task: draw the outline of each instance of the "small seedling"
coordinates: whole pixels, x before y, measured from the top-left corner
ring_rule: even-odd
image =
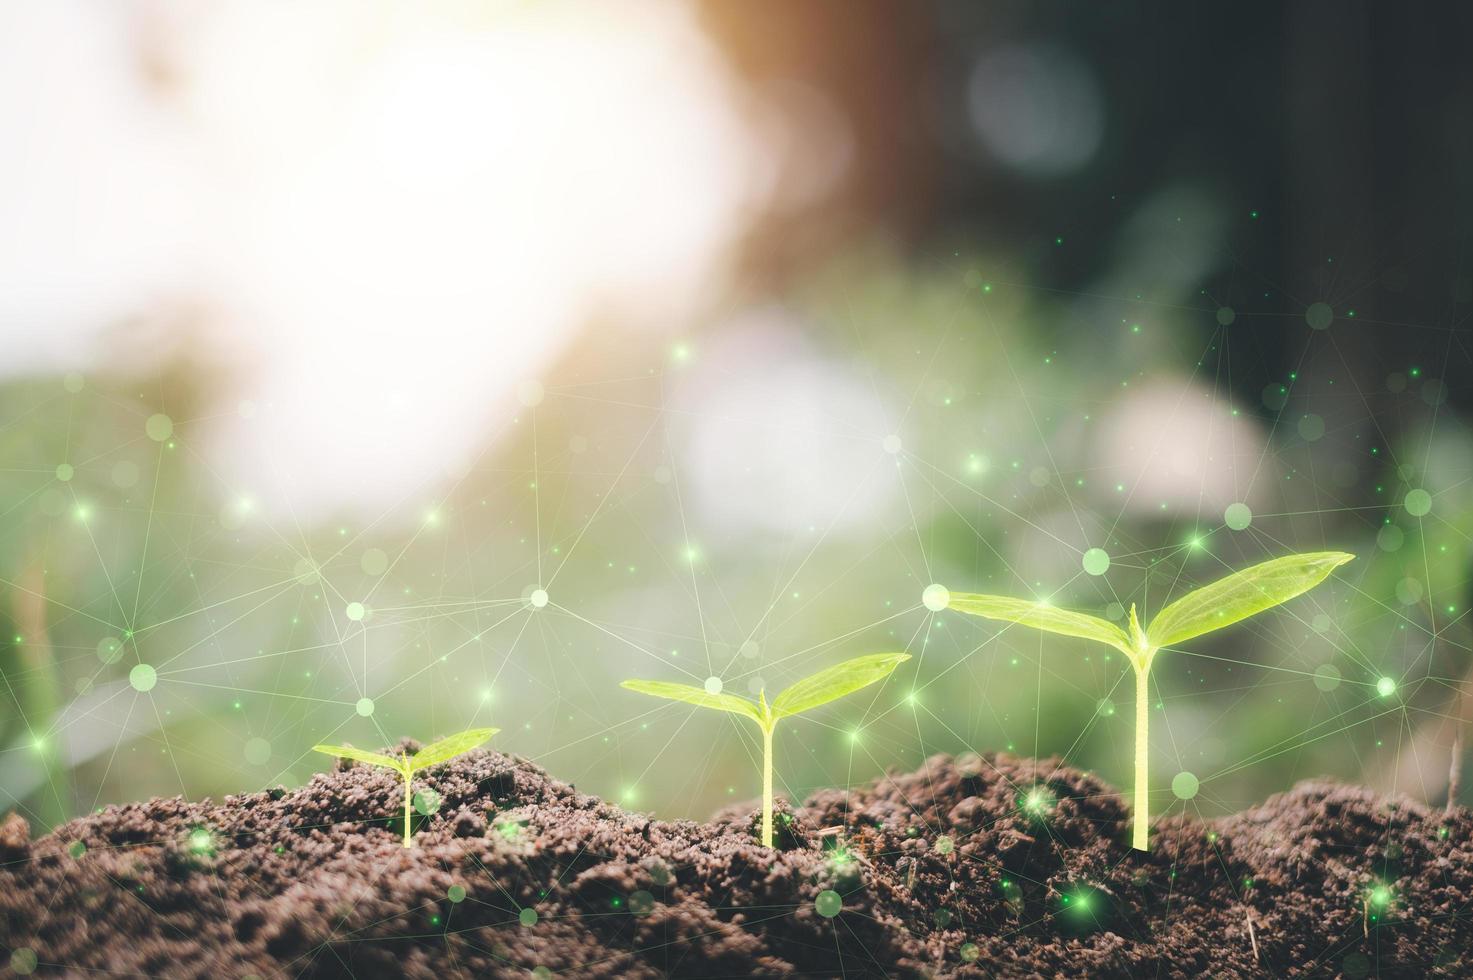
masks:
[[[761,832],[762,845],[773,847],[773,734],[778,722],[835,700],[883,679],[910,657],[907,653],[867,655],[849,660],[800,680],[783,691],[769,705],[762,691],[757,702],[733,695],[677,683],[643,680],[625,680],[621,687],[649,695],[729,712],[748,718],[759,725],[763,738],[763,802]]]
[[[404,781],[404,848],[411,847],[412,778],[415,773],[452,759],[481,745],[498,732],[498,728],[481,728],[464,731],[432,743],[412,755],[406,752],[400,758],[358,749],[349,746],[317,745],[313,747],[314,751],[390,769],[400,774]]]
[[[1148,764],[1149,674],[1156,652],[1243,620],[1294,598],[1319,584],[1336,568],[1355,557],[1344,552],[1319,552],[1286,556],[1243,569],[1167,605],[1144,630],[1140,627],[1134,604],[1129,611],[1129,633],[1108,620],[1055,608],[1051,604],[1001,596],[950,593],[946,607],[974,615],[1015,623],[1058,634],[1104,642],[1123,652],[1134,669],[1136,684],[1135,765],[1133,848],[1148,850]]]

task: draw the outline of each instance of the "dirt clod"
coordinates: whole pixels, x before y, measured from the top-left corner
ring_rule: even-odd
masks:
[[[998,756],[933,757],[915,773],[892,774],[859,791],[818,791],[799,809],[778,808],[779,848],[757,846],[753,807],[727,809],[708,824],[654,821],[579,793],[530,764],[485,750],[416,774],[416,786],[439,793],[439,809],[415,819],[415,847],[402,848],[402,787],[395,774],[358,765],[335,767],[306,786],[194,803],[172,798],[111,807],[29,842],[25,822],[13,815],[0,822],[0,952],[43,976],[105,971],[165,976],[420,977],[561,975],[623,977],[827,976],[990,977],[1470,976],[1473,970],[1473,818],[1326,782],[1307,782],[1242,814],[1207,824],[1171,817],[1156,825],[1147,855],[1129,849],[1127,812],[1119,792],[1059,763]]]

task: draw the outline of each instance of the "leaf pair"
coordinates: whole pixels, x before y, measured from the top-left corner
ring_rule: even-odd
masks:
[[[1163,647],[1169,647],[1232,624],[1290,600],[1319,584],[1335,569],[1355,556],[1331,551],[1286,556],[1243,569],[1167,605],[1143,631],[1131,607],[1130,634],[1105,619],[1052,607],[1048,604],[1001,596],[951,593],[949,608],[983,617],[1013,622],[1058,634],[1104,642],[1122,651],[1142,667],[1142,658]]]
[[[413,755],[406,754],[398,758],[389,755],[361,750],[350,746],[316,745],[313,750],[327,754],[393,770],[399,773],[407,780],[416,772],[450,760],[484,743],[500,730],[496,728],[481,728],[464,731],[432,743]]]
[[[783,691],[769,704],[764,697],[759,703],[727,693],[713,693],[694,686],[663,681],[627,680],[620,684],[624,688],[649,695],[729,712],[747,717],[768,730],[782,718],[797,715],[859,690],[886,677],[901,663],[911,658],[909,654],[898,653],[869,655],[852,659],[804,678]]]

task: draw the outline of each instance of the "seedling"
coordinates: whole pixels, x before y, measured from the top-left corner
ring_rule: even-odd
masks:
[[[1096,617],[1055,608],[1051,604],[1001,596],[950,593],[946,607],[978,616],[1015,623],[1058,634],[1103,642],[1123,652],[1133,667],[1136,681],[1135,774],[1132,847],[1148,850],[1148,764],[1149,674],[1156,652],[1222,628],[1283,603],[1320,584],[1334,569],[1355,557],[1344,552],[1319,552],[1281,557],[1239,571],[1191,593],[1165,607],[1146,629],[1141,629],[1133,603],[1129,612],[1129,634],[1113,623]]]
[[[349,746],[317,745],[313,747],[314,751],[390,769],[400,774],[404,781],[404,830],[403,847],[411,847],[412,778],[415,773],[452,759],[484,743],[500,730],[496,728],[481,728],[464,731],[432,743],[413,755],[406,752],[399,758],[358,749]]]
[[[620,686],[640,693],[733,713],[747,718],[759,724],[763,739],[763,802],[761,832],[762,845],[773,847],[773,734],[778,722],[835,700],[883,679],[910,657],[907,653],[868,655],[849,660],[800,680],[783,691],[769,705],[763,691],[756,702],[738,696],[677,683],[643,680],[625,680]]]

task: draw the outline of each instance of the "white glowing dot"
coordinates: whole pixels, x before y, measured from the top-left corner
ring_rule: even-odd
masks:
[[[898,435],[892,434],[885,437],[882,443],[883,450],[892,455],[897,454],[902,450],[902,441]]]
[[[173,421],[168,415],[160,413],[151,416],[147,419],[145,427],[146,433],[151,440],[158,442],[163,442],[169,439],[173,432]]]
[[[74,474],[74,467],[68,463],[61,463],[56,468],[55,475],[58,480],[63,482],[70,481]]]
[[[363,604],[355,601],[348,604],[345,611],[348,619],[354,621],[360,621],[364,618],[366,610]]]
[[[518,397],[522,404],[529,407],[536,406],[543,401],[545,393],[543,385],[535,380],[528,380],[521,383],[518,388]]]
[[[722,680],[718,677],[713,675],[708,677],[704,683],[704,689],[709,694],[715,695],[721,693],[723,686]]]
[[[375,708],[375,702],[370,698],[365,697],[360,699],[356,702],[355,709],[358,715],[365,717],[371,716],[374,712]]]
[[[534,608],[543,608],[549,603],[549,596],[547,591],[541,588],[533,590],[529,597],[529,601]]]
[[[924,589],[922,596],[923,605],[930,611],[938,612],[947,608],[949,604],[949,590],[942,585],[933,583]]]
[[[1097,547],[1087,549],[1082,558],[1082,567],[1085,572],[1094,576],[1104,575],[1110,566],[1110,557],[1106,551]]]
[[[1395,692],[1397,686],[1394,678],[1382,676],[1378,681],[1376,686],[1379,695],[1384,698],[1392,696]]]
[[[140,692],[146,692],[154,688],[157,680],[156,669],[147,663],[140,663],[132,668],[129,674],[130,685]]]

